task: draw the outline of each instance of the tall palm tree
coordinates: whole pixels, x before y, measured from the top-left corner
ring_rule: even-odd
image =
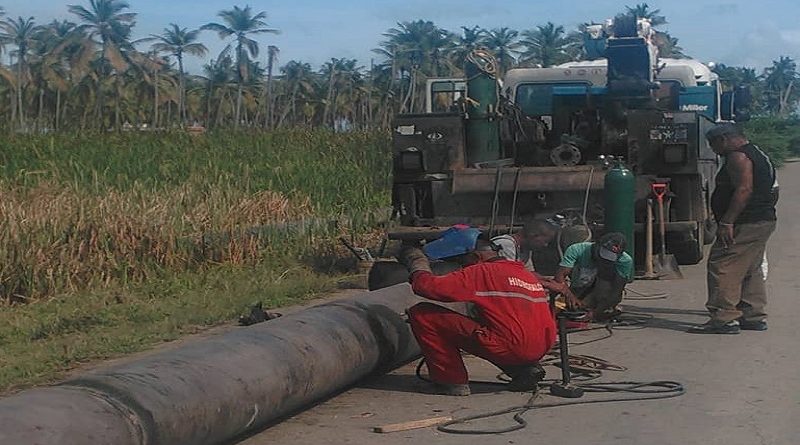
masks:
[[[235,6],[230,10],[223,10],[217,14],[224,23],[208,23],[200,28],[216,32],[222,40],[235,35],[236,48],[237,100],[236,98],[235,127],[239,125],[241,115],[242,87],[243,83],[250,78],[247,70],[249,57],[257,58],[259,51],[259,45],[257,41],[250,38],[250,36],[267,33],[274,34],[280,33],[275,29],[269,28],[265,20],[267,16],[263,11],[254,15],[251,7],[249,5],[242,8]]]
[[[17,59],[16,74],[16,85],[17,113],[19,120],[19,125],[21,129],[25,129],[25,114],[23,108],[23,85],[29,76],[27,62],[27,58],[36,38],[40,28],[36,25],[33,17],[25,18],[19,17],[16,19],[7,19],[0,22],[0,29],[2,32],[0,39],[17,47],[13,54],[15,54]]]
[[[654,38],[656,46],[658,47],[658,53],[660,57],[679,59],[689,57],[683,52],[683,48],[678,44],[678,38],[673,37],[668,32],[656,31]]]
[[[274,63],[280,51],[278,47],[273,45],[268,45],[267,68],[267,75],[266,92],[265,90],[266,98],[265,129],[269,129],[272,125],[273,104],[272,87],[273,73]]]
[[[648,19],[653,27],[656,27],[667,24],[666,16],[660,15],[660,9],[651,9],[647,3],[640,3],[642,4],[637,4],[633,7],[625,6],[626,10],[625,14],[631,15],[637,18],[641,18]]]
[[[519,32],[505,27],[490,29],[485,39],[485,44],[487,48],[493,52],[497,60],[500,70],[500,77],[506,71],[514,65],[515,61],[513,54],[517,51],[520,46],[519,40]]]
[[[522,52],[522,60],[526,62],[540,65],[543,67],[548,67],[569,61],[568,49],[571,44],[570,40],[566,38],[564,27],[548,21],[545,25],[540,25],[535,29],[524,31],[520,43],[524,49]]]
[[[400,22],[396,28],[392,28],[383,34],[387,39],[379,44],[386,56],[390,56],[400,72],[410,73],[409,89],[401,105],[401,111],[407,109],[414,110],[415,106],[422,102],[415,97],[420,78],[429,77],[435,77],[450,74],[444,55],[450,51],[454,44],[453,34],[437,26],[431,21],[418,20],[411,22]]]
[[[95,112],[98,122],[102,122],[103,93],[102,82],[114,75],[115,82],[119,82],[120,76],[116,75],[127,70],[128,64],[122,51],[132,49],[130,37],[136,14],[131,12],[125,12],[130,6],[125,0],[89,0],[89,9],[79,5],[69,5],[68,10],[83,22],[78,29],[85,31],[90,39],[101,45],[98,67],[100,71],[97,86]],[[115,108],[115,127],[119,128],[120,121],[118,93],[115,97],[117,106]],[[119,93],[119,84],[114,90]]]
[[[45,68],[43,74],[47,81],[56,92],[56,98],[54,106],[54,129],[58,129],[67,104],[65,100],[62,107],[62,98],[86,76],[90,73],[92,59],[94,55],[94,47],[83,31],[78,28],[76,24],[65,20],[58,21],[54,20],[47,27],[48,35],[47,39],[52,41],[53,48],[48,52],[43,61]]]
[[[453,45],[450,51],[450,63],[454,66],[456,71],[461,71],[464,65],[464,62],[469,54],[476,49],[485,47],[486,34],[486,30],[478,26],[468,27],[462,26],[462,35],[456,37]]]
[[[765,86],[768,106],[770,111],[777,114],[782,117],[786,117],[795,107],[799,95],[797,85],[800,81],[800,73],[798,73],[796,63],[791,57],[781,56],[778,60],[773,61],[773,65],[765,69],[762,76]]]
[[[228,44],[217,57],[203,66],[203,71],[206,82],[206,114],[207,126],[218,125],[222,124],[222,111],[225,101],[225,95],[230,84],[236,82],[236,76],[234,73],[234,63],[230,54],[231,48]],[[214,102],[217,104],[216,114],[213,107]]]
[[[298,98],[308,99],[314,93],[315,85],[315,77],[310,64],[292,60],[280,69],[288,88],[290,92],[289,100],[278,122],[278,126],[282,125],[290,112],[292,116],[292,122],[296,124],[297,116],[297,102]]]
[[[181,125],[184,125],[187,119],[186,104],[186,92],[184,62],[184,55],[187,54],[202,57],[207,53],[208,49],[204,44],[197,42],[199,36],[200,30],[190,30],[181,27],[174,23],[170,23],[170,27],[164,29],[161,35],[152,35],[146,40],[151,41],[157,41],[152,45],[152,49],[158,52],[167,54],[175,57],[178,63],[179,86],[178,103],[179,113]]]

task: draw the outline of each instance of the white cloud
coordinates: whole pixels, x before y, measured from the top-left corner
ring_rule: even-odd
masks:
[[[800,45],[800,29],[796,30],[786,30],[780,31],[780,35],[784,41],[791,45]]]
[[[800,29],[782,29],[773,23],[763,22],[750,31],[745,33],[738,41],[732,41],[725,54],[720,58],[721,62],[731,65],[754,67],[758,70],[771,65],[774,60],[781,56],[789,56],[800,60]]]

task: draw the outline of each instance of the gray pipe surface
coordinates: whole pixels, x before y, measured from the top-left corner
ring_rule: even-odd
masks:
[[[386,372],[418,356],[419,348],[401,313],[419,300],[406,283],[317,306],[273,320],[244,328],[237,328],[218,336],[194,341],[177,348],[156,353],[133,362],[94,371],[54,387],[34,389],[0,400],[0,444],[29,445],[101,445],[186,445],[219,444],[258,430],[302,408],[332,395],[370,374]]]

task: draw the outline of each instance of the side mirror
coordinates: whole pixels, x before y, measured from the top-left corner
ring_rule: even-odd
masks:
[[[740,86],[735,89],[733,99],[733,117],[738,122],[744,122],[750,120],[750,114],[749,109],[752,103],[752,94],[749,86]]]
[[[739,86],[735,89],[734,96],[734,110],[746,109],[750,107],[752,103],[752,96],[751,91],[749,86]]]
[[[727,91],[722,93],[720,101],[720,116],[722,120],[729,121],[733,120],[734,116],[734,103],[735,95],[734,91]]]

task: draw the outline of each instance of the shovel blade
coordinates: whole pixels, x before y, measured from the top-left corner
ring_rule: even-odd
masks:
[[[683,276],[681,272],[676,258],[671,254],[661,254],[653,258],[654,270],[655,275],[661,280],[683,279]]]

